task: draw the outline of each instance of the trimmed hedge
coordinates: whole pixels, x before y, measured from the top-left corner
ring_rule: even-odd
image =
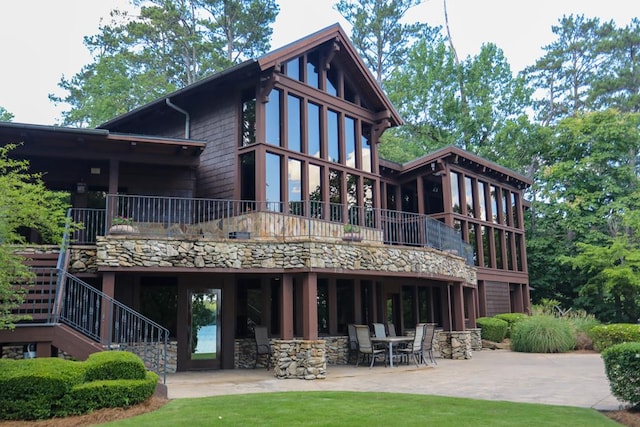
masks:
[[[83,382],[85,371],[81,362],[74,362],[56,358],[46,358],[44,359],[31,359],[19,360],[1,359],[0,368],[0,419],[10,420],[23,419],[27,420],[49,418],[56,415],[58,410],[58,402],[75,386]]]
[[[601,351],[613,345],[628,342],[640,342],[640,324],[611,324],[609,325],[598,325],[590,329],[588,333],[592,340],[596,351]]]
[[[502,313],[494,316],[495,318],[500,319],[506,321],[508,325],[506,337],[510,337],[510,333],[512,330],[514,325],[518,322],[528,317],[525,313]]]
[[[616,344],[611,346],[602,351],[602,357],[604,361],[606,374],[609,380],[611,392],[618,399],[629,403],[635,407],[640,407],[640,342],[628,342],[630,343]]]
[[[521,352],[542,353],[556,353],[572,351],[576,344],[573,327],[569,322],[552,316],[544,315],[532,316],[516,323],[511,335],[511,347],[513,351]]]
[[[145,379],[146,369],[141,359],[136,355],[132,353],[124,351],[109,351],[90,354],[86,361],[86,381],[129,379],[136,380]]]
[[[496,342],[501,342],[505,339],[507,332],[508,326],[508,322],[494,317],[491,318],[487,317],[481,317],[476,319],[477,326],[481,328],[481,337],[486,340]]]
[[[146,371],[140,358],[132,353],[115,351],[92,354],[86,362],[78,362],[55,358],[26,359],[22,360],[0,359],[0,420],[31,420],[80,414],[99,408],[129,406],[143,401],[153,395],[159,377],[154,373]]]

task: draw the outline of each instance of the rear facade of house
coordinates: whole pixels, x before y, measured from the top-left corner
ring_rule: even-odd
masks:
[[[474,330],[476,317],[530,309],[523,218],[523,190],[531,183],[522,176],[455,147],[448,147],[403,165],[379,159],[377,145],[384,130],[403,123],[337,24],[252,61],[247,61],[105,123],[97,129],[75,129],[0,122],[0,143],[18,143],[13,155],[29,160],[33,170],[45,172],[43,178],[48,188],[68,192],[72,206],[69,215],[85,227],[69,233],[69,245],[60,248],[41,245],[38,234],[24,230],[31,244],[18,249],[38,274],[20,313],[31,316],[12,331],[0,331],[0,345],[6,347],[28,345],[42,358],[64,352],[78,358],[105,347],[152,353],[149,364],[166,370],[225,369],[254,366],[253,325],[266,325],[272,340],[325,341],[328,363],[347,363],[347,324],[393,323],[400,334],[421,322],[436,324],[443,334]]]

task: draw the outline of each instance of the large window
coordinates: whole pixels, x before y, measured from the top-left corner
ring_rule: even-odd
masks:
[[[289,212],[293,214],[300,215],[304,214],[304,211],[302,201],[302,162],[294,159],[288,159],[288,196]]]
[[[336,112],[331,110],[327,110],[327,132],[328,154],[328,160],[332,162],[340,162],[339,126],[339,122],[338,120],[339,114]]]
[[[288,116],[287,129],[287,145],[290,150],[300,152],[302,145],[302,109],[301,111],[302,103],[300,98],[290,95],[287,96],[287,112]]]
[[[362,125],[361,139],[361,169],[367,172],[372,172],[372,166],[371,143],[370,139],[371,137],[371,126],[367,124]]]
[[[256,131],[255,127],[256,119],[256,98],[252,95],[246,95],[243,97],[242,108],[241,130],[242,128],[241,146],[245,146],[250,145],[256,142]]]
[[[487,221],[487,216],[486,193],[486,185],[483,181],[478,181],[478,214],[479,214],[478,218],[483,221]]]
[[[451,172],[450,176],[451,178],[451,186],[452,208],[453,213],[461,213],[461,206],[460,187],[460,183],[459,174],[455,172]]]
[[[345,152],[346,150],[345,164],[350,167],[355,168],[359,166],[356,156],[356,120],[350,117],[345,117]]]
[[[320,118],[321,110],[319,105],[312,103],[308,103],[308,117],[307,130],[308,149],[307,154],[319,158],[321,157],[321,120]]]
[[[270,92],[269,99],[266,105],[266,142],[273,145],[280,146],[281,144],[281,112],[280,101],[281,91],[276,89],[275,89]]]
[[[464,180],[465,186],[465,198],[467,213],[468,217],[475,217],[475,208],[473,194],[473,186],[472,179],[466,175]]]
[[[323,181],[322,176],[322,167],[314,164],[309,164],[308,169],[309,189],[310,213],[313,217],[322,218],[323,216],[323,196],[322,185]]]
[[[343,201],[342,196],[342,181],[343,177],[342,172],[337,170],[331,169],[329,172],[329,181],[330,189],[329,187],[330,205],[330,220],[340,222],[342,222],[343,215],[342,208]]]
[[[269,210],[281,211],[280,202],[282,201],[281,184],[281,156],[271,153],[266,153],[266,167],[265,192]]]

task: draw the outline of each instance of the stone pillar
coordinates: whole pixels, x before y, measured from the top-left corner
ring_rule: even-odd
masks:
[[[275,377],[279,379],[304,379],[309,380],[322,379],[326,378],[326,345],[324,340],[273,340],[273,364]]]
[[[470,328],[466,331],[470,332],[471,348],[473,351],[477,351],[482,350],[481,328]]]
[[[472,359],[471,334],[469,331],[441,331],[438,335],[438,339],[440,354],[443,358],[458,360]]]
[[[101,343],[104,344],[110,342],[110,337],[112,317],[112,305],[107,299],[103,297],[101,303],[101,322],[100,327]],[[102,279],[102,293],[106,296],[114,300],[115,288],[115,273],[111,272],[104,272]]]

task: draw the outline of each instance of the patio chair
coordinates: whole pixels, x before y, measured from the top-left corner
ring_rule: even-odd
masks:
[[[385,327],[384,324],[380,323],[373,323],[374,331],[374,335],[378,338],[382,338],[386,337]]]
[[[361,355],[363,359],[368,356],[371,359],[370,368],[374,365],[376,358],[381,355],[385,358],[385,367],[386,365],[386,358],[387,350],[383,348],[375,348],[372,343],[370,335],[370,331],[368,325],[355,325],[358,347],[358,357],[356,363],[356,368],[359,364]]]
[[[437,363],[433,355],[433,342],[435,335],[435,324],[426,324],[425,328],[425,332],[423,342],[423,350],[422,357],[426,365],[425,353],[428,354],[430,360],[437,366]]]
[[[265,326],[256,325],[254,328],[254,333],[256,344],[256,359],[254,365],[254,369],[256,368],[258,360],[261,355],[267,355],[266,369],[269,370],[271,361],[271,349],[269,340],[267,327]]]
[[[355,356],[356,364],[358,359],[358,342],[356,333],[356,329],[354,324],[348,324],[348,358],[347,363],[351,363],[352,356]]]
[[[397,336],[396,334],[395,325],[392,323],[388,323],[387,326],[388,336],[393,337]]]
[[[420,362],[424,361],[423,352],[423,343],[425,332],[426,324],[417,324],[413,342],[409,346],[397,350],[398,354],[407,357],[407,363],[409,363],[409,359],[412,355],[415,363],[417,368]]]

